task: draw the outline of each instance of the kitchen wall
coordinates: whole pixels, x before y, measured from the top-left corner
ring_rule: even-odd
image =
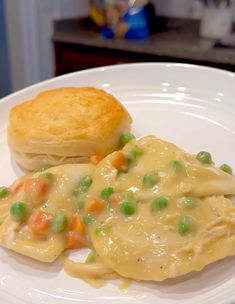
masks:
[[[202,10],[202,5],[200,1],[196,0],[164,0],[166,1],[158,0],[152,0],[152,2],[155,6],[157,14],[162,16],[177,17],[181,17],[185,18],[187,17],[194,18],[201,14]]]
[[[198,19],[202,16],[203,10],[203,6],[201,1],[199,0],[151,0],[151,1],[155,6],[156,12],[158,15],[172,17],[193,18]],[[233,6],[233,11],[234,21],[235,19],[235,0],[231,0],[231,2]]]
[[[57,19],[66,18],[70,18],[79,16],[83,16],[88,15],[89,9],[89,0],[54,0],[54,17]]]

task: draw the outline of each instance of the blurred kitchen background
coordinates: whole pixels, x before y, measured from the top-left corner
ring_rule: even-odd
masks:
[[[116,0],[109,1],[109,11],[105,10],[105,17],[100,9],[102,1],[76,0],[0,0],[0,97],[30,85],[64,73],[105,65],[134,62],[179,62],[200,64],[235,71],[235,37],[233,33],[233,22],[235,18],[235,0],[202,1],[198,0],[160,0],[144,1],[133,1]],[[126,14],[124,2],[128,2],[130,11]],[[122,15],[117,15],[115,9],[122,10]]]

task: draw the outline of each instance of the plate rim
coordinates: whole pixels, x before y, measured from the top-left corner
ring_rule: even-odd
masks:
[[[235,72],[230,71],[223,69],[196,64],[168,62],[140,62],[138,63],[128,63],[113,65],[109,65],[98,67],[73,72],[53,77],[36,83],[25,87],[10,94],[0,99],[0,104],[7,101],[9,99],[14,98],[21,94],[27,91],[35,88],[42,85],[51,83],[54,81],[64,79],[77,75],[83,75],[92,73],[97,72],[101,72],[109,70],[116,70],[122,68],[128,68],[135,67],[133,68],[154,66],[159,67],[174,67],[185,68],[198,69],[204,71],[210,72],[214,72],[222,75],[227,76],[235,75]]]

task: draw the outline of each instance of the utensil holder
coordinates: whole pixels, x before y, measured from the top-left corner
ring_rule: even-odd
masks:
[[[209,7],[205,7],[201,21],[199,30],[202,37],[207,38],[214,39],[218,39],[226,36],[230,34],[231,33],[232,25],[232,10],[230,6],[217,7],[215,6],[207,6]]]

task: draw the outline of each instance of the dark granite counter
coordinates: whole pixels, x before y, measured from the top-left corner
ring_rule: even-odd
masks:
[[[229,66],[231,70],[235,69],[235,50],[222,48],[214,48],[214,40],[204,39],[199,36],[199,21],[176,19],[167,20],[162,30],[150,35],[148,38],[139,40],[111,39],[107,39],[103,38],[94,24],[88,18],[80,19],[81,20],[76,19],[56,21],[54,30],[53,41],[56,43],[60,43],[105,49],[131,53],[143,55],[157,56],[167,58],[192,62],[198,62],[211,64],[216,66],[223,65]]]

